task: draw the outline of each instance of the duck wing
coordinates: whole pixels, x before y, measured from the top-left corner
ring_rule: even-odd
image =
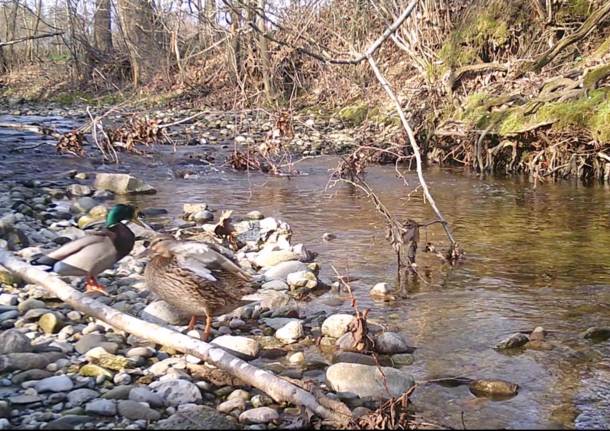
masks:
[[[96,274],[112,266],[115,261],[117,256],[116,249],[112,240],[106,231],[94,234],[88,235],[68,243],[46,255],[33,260],[31,263],[35,265],[47,265],[52,267],[55,272],[62,275],[73,275]]]
[[[176,241],[170,246],[170,250],[175,257],[180,266],[186,268],[211,281],[217,281],[213,274],[218,271],[224,271],[239,277],[245,281],[250,281],[252,276],[248,273],[229,258],[221,253],[221,249],[213,245],[195,241]]]

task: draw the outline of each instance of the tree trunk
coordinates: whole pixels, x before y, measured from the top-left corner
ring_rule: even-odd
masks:
[[[156,18],[152,2],[148,0],[118,0],[120,22],[124,33],[129,53],[132,72],[133,82],[136,87],[151,80],[159,72],[168,74],[167,38]]]
[[[272,103],[275,97],[271,73],[271,69],[267,44],[267,40],[264,36],[265,31],[265,22],[264,18],[265,14],[265,8],[266,0],[258,0],[257,11],[258,9],[258,15],[256,15],[256,25],[259,30],[258,39],[258,44],[260,56],[261,69],[265,94],[268,102]]]
[[[231,35],[230,42],[230,48],[228,51],[231,69],[234,73],[234,79],[238,84],[241,80],[242,69],[241,48],[241,43],[239,31],[240,23],[239,24],[240,19],[239,14],[232,9],[230,12],[231,21],[230,30]]]
[[[96,49],[104,53],[112,51],[111,16],[111,0],[96,0],[96,7],[94,15],[94,45]]]

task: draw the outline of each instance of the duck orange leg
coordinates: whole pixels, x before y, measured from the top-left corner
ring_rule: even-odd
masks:
[[[190,320],[187,327],[187,332],[191,331],[195,327],[197,320],[197,316],[195,316],[193,315]]]
[[[211,332],[212,320],[212,316],[210,315],[206,315],[206,323],[204,332],[201,338],[202,341],[207,342],[209,338]]]
[[[108,294],[103,285],[99,284],[99,283],[95,278],[93,275],[88,275],[86,279],[86,283],[85,286],[86,293],[98,292],[104,294],[104,295],[108,295]]]

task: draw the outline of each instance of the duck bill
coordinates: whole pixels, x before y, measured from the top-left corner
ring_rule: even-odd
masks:
[[[141,252],[137,254],[134,256],[136,259],[140,259],[146,257],[150,254],[150,248],[146,248]]]

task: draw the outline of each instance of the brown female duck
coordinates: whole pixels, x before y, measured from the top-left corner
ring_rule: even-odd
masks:
[[[147,287],[160,297],[183,313],[192,316],[188,328],[193,329],[198,317],[206,316],[205,330],[201,338],[205,341],[209,338],[213,316],[226,313],[248,302],[240,300],[243,296],[255,292],[251,285],[252,276],[230,259],[222,254],[219,248],[213,245],[195,241],[176,240],[170,237],[159,237],[152,241],[148,250],[150,258],[144,273]]]

